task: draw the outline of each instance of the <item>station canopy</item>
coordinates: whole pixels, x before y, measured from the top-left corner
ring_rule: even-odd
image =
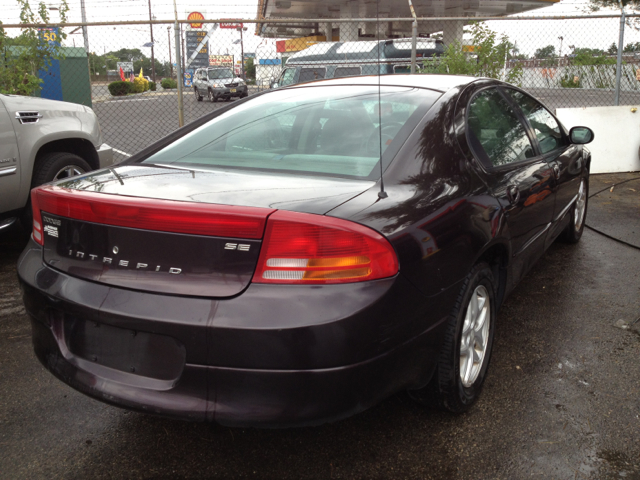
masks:
[[[312,35],[326,34],[326,28],[333,28],[333,37],[342,30],[346,33],[347,25],[337,22],[329,27],[332,19],[367,18],[411,18],[408,0],[259,0],[257,19],[308,19],[321,20],[322,23],[310,24],[295,21],[290,24],[274,23],[256,24],[256,34],[265,37],[291,38]],[[498,0],[412,0],[417,17],[461,17],[465,24],[473,21],[474,17],[497,16],[505,16],[525,12],[552,5],[561,0],[532,0],[520,1]],[[411,36],[411,24],[407,22],[386,22],[385,28],[387,38]],[[420,34],[426,34],[447,29],[437,22],[420,25]],[[361,21],[359,27],[359,37],[370,37],[372,27]],[[351,34],[349,40],[355,40]]]

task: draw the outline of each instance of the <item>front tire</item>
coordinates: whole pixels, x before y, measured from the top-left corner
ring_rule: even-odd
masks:
[[[208,98],[211,103],[213,103],[217,102],[217,97],[212,90],[208,90]]]
[[[496,281],[489,265],[485,263],[478,263],[467,276],[449,319],[445,336],[434,375],[429,384],[424,388],[410,391],[410,396],[422,404],[433,406],[455,413],[461,413],[467,411],[479,397],[489,364],[495,328],[497,304],[495,296],[496,288]]]

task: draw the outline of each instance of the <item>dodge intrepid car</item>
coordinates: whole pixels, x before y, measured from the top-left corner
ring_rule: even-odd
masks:
[[[120,165],[33,189],[33,233],[18,267],[25,305],[33,326],[33,344],[38,359],[60,380],[98,400],[137,411],[235,426],[271,426],[311,425],[348,417],[406,388],[414,399],[455,412],[466,411],[478,397],[487,374],[498,307],[555,238],[577,243],[583,231],[587,202],[591,130],[580,126],[567,131],[549,110],[522,90],[495,80],[453,76],[395,75],[329,80],[270,91],[228,105],[170,135]]]

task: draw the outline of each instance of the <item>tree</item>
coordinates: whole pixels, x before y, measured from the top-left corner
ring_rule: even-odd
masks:
[[[255,80],[256,73],[256,69],[254,61],[254,58],[250,57],[246,59],[245,68],[246,75],[247,79],[250,79]]]
[[[548,46],[537,49],[534,53],[534,58],[539,59],[545,59],[552,58],[556,57],[555,47],[552,45],[548,45]]]
[[[620,5],[618,0],[589,0],[588,9],[593,12],[600,10],[602,8],[610,8],[619,9]],[[640,11],[640,1],[636,0],[622,0],[622,4],[625,9],[636,11]]]
[[[640,52],[640,42],[633,42],[635,43],[631,43],[624,46],[623,53],[629,53]],[[617,46],[616,48],[616,54],[617,52]]]
[[[517,84],[522,80],[523,70],[521,65],[516,65],[509,69],[505,69],[505,60],[509,54],[512,46],[505,34],[498,38],[497,33],[480,23],[475,23],[471,30],[472,46],[466,46],[457,41],[447,46],[443,55],[425,61],[422,69],[418,70],[423,73],[461,74],[475,76],[502,79],[508,82]]]
[[[38,71],[48,69],[53,60],[59,59],[61,55],[60,43],[67,37],[60,27],[56,36],[53,31],[31,27],[24,28],[19,36],[14,38],[8,37],[0,20],[0,93],[26,95],[32,95],[38,93],[42,81],[38,76]],[[20,23],[25,24],[48,24],[50,19],[47,6],[42,0],[38,5],[37,13],[33,12],[29,4],[29,0],[16,0],[20,7]],[[65,0],[61,0],[59,8],[60,18],[60,23],[66,23],[66,14],[69,8]]]

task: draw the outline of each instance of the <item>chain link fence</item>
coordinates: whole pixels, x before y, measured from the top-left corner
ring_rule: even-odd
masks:
[[[635,105],[640,103],[640,38],[632,17],[627,18],[619,82],[616,77],[621,18],[613,16],[600,17],[492,19],[473,25],[466,19],[437,18],[417,19],[415,56],[413,52],[411,19],[361,19],[328,23],[327,19],[227,22],[220,20],[204,20],[199,24],[170,21],[74,24],[62,27],[67,34],[61,45],[62,55],[54,67],[39,74],[44,81],[37,95],[92,106],[100,121],[104,140],[114,148],[118,158],[124,159],[178,128],[181,118],[188,123],[230,102],[272,88],[319,79],[366,75],[411,73],[413,56],[417,73],[482,73],[478,66],[489,59],[491,76],[512,81],[531,93],[552,108],[607,106],[616,104],[616,87],[619,83],[619,104]],[[19,39],[22,28],[5,26],[6,38]],[[4,61],[15,55],[18,47],[5,46]],[[48,26],[41,31],[60,33],[59,26]]]

